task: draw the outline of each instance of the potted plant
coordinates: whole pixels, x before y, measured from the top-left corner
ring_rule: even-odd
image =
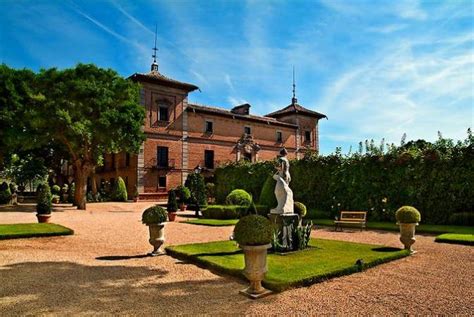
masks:
[[[55,204],[59,204],[60,200],[60,197],[57,195],[52,195],[52,203]]]
[[[156,205],[146,209],[142,215],[142,222],[149,227],[149,232],[150,236],[149,243],[154,247],[153,251],[148,255],[153,256],[164,254],[164,252],[160,249],[163,244],[165,240],[164,233],[164,226],[168,216],[166,211],[161,207]]]
[[[186,211],[187,205],[186,207],[186,202],[190,199],[191,195],[190,190],[186,187],[182,185],[180,185],[176,188],[176,192],[178,197],[179,203],[179,207],[181,211]]]
[[[400,227],[400,241],[403,243],[406,250],[410,250],[411,253],[414,253],[411,246],[416,242],[415,235],[415,228],[418,224],[421,219],[420,212],[415,208],[411,206],[403,206],[397,210],[395,215],[396,217],[397,223]]]
[[[271,248],[271,244],[273,233],[273,229],[270,221],[266,218],[262,216],[252,214],[241,218],[235,227],[233,236],[235,240],[244,253],[245,265],[243,272],[250,283],[249,287],[239,292],[254,299],[267,295],[271,292],[263,287],[261,283],[267,271],[267,249]]]
[[[176,213],[178,209],[178,205],[176,197],[176,194],[174,190],[170,190],[168,193],[168,201],[167,206],[168,218],[170,222],[175,221],[176,215]]]
[[[39,184],[37,191],[37,204],[36,208],[37,212],[37,218],[39,223],[45,223],[49,222],[51,215],[52,203],[51,205],[52,195],[48,184]]]

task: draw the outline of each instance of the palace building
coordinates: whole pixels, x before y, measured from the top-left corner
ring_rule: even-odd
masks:
[[[125,180],[129,196],[132,197],[137,190],[140,200],[159,200],[166,199],[168,190],[184,183],[188,174],[197,170],[203,172],[205,176],[210,176],[218,165],[233,161],[248,160],[253,162],[274,159],[283,147],[287,149],[289,158],[300,158],[306,149],[319,150],[319,142],[318,123],[325,115],[305,108],[297,103],[293,87],[293,96],[291,104],[277,111],[261,116],[251,114],[251,104],[242,104],[229,110],[206,105],[195,104],[188,101],[188,95],[199,88],[195,85],[175,80],[160,74],[155,54],[150,73],[136,73],[128,78],[141,84],[141,103],[146,111],[144,130],[146,138],[138,154],[121,153],[109,155],[105,158],[104,165],[96,171],[95,179],[99,184],[108,181],[113,184],[119,175]]]

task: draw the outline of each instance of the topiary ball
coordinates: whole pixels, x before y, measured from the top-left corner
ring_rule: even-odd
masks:
[[[395,217],[396,215],[396,220],[400,223],[416,223],[420,222],[421,218],[420,212],[415,208],[411,206],[401,206],[396,212]]]
[[[145,210],[142,215],[142,223],[147,224],[145,225],[158,224],[168,221],[168,215],[166,211],[161,207],[156,205],[151,207],[150,207]]]
[[[294,204],[294,213],[295,213],[301,216],[299,217],[303,217],[305,216],[307,212],[307,208],[306,207],[303,203],[295,201]]]
[[[272,240],[273,236],[273,228],[270,221],[266,218],[262,216],[258,215],[247,215],[249,216],[242,217],[236,225],[234,229],[234,240],[238,242],[240,246],[241,245],[253,246],[269,244]]]
[[[235,205],[248,206],[250,205],[252,201],[252,197],[249,193],[242,189],[236,189],[231,192],[231,194],[230,192],[226,198],[226,204],[229,205]]]
[[[51,191],[53,195],[59,195],[61,189],[59,185],[54,185],[51,187]]]

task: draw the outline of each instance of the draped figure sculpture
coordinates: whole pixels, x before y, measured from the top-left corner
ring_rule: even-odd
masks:
[[[276,180],[276,184],[274,192],[278,203],[276,208],[270,210],[270,213],[275,214],[294,214],[294,210],[293,193],[289,186],[291,179],[289,171],[289,162],[286,157],[288,153],[284,147],[280,152],[278,160],[277,172],[272,177]]]

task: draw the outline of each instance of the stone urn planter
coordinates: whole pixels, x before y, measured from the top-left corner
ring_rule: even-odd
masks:
[[[37,214],[36,216],[38,220],[39,223],[48,223],[50,222],[51,214]]]
[[[163,223],[159,224],[148,224],[150,237],[149,239],[149,243],[153,246],[154,250],[148,254],[151,256],[155,256],[165,254],[165,252],[161,250],[161,246],[163,245],[165,241],[164,230],[165,225],[166,224]]]
[[[253,299],[260,298],[272,293],[261,285],[267,271],[267,251],[271,246],[271,242],[273,235],[273,228],[271,222],[265,217],[258,215],[249,215],[241,218],[235,227],[233,236],[235,241],[237,241],[244,254],[244,258],[245,266],[242,274],[249,280],[249,287],[239,292]]]
[[[244,276],[248,279],[250,283],[249,287],[239,292],[248,296],[252,298],[259,298],[271,292],[262,286],[262,282],[268,269],[267,268],[267,250],[271,248],[271,244],[264,244],[266,245],[248,246],[244,245],[240,245],[240,248],[244,251],[245,267],[243,271]]]
[[[416,241],[415,234],[415,227],[419,224],[417,223],[398,223],[398,224],[400,228],[400,240],[404,246],[405,250],[410,250],[410,253],[414,253],[416,251],[413,251],[412,246]]]
[[[154,248],[152,252],[148,253],[148,255],[153,256],[161,255],[165,253],[161,248],[165,241],[164,231],[165,223],[168,219],[168,215],[166,211],[161,207],[156,205],[146,209],[142,215],[142,222],[149,227],[149,242]]]
[[[395,215],[397,220],[397,224],[399,225],[400,229],[400,240],[403,244],[405,249],[410,251],[411,254],[415,253],[411,246],[416,242],[415,233],[415,229],[421,219],[420,212],[416,208],[409,206],[403,206],[397,210]]]

